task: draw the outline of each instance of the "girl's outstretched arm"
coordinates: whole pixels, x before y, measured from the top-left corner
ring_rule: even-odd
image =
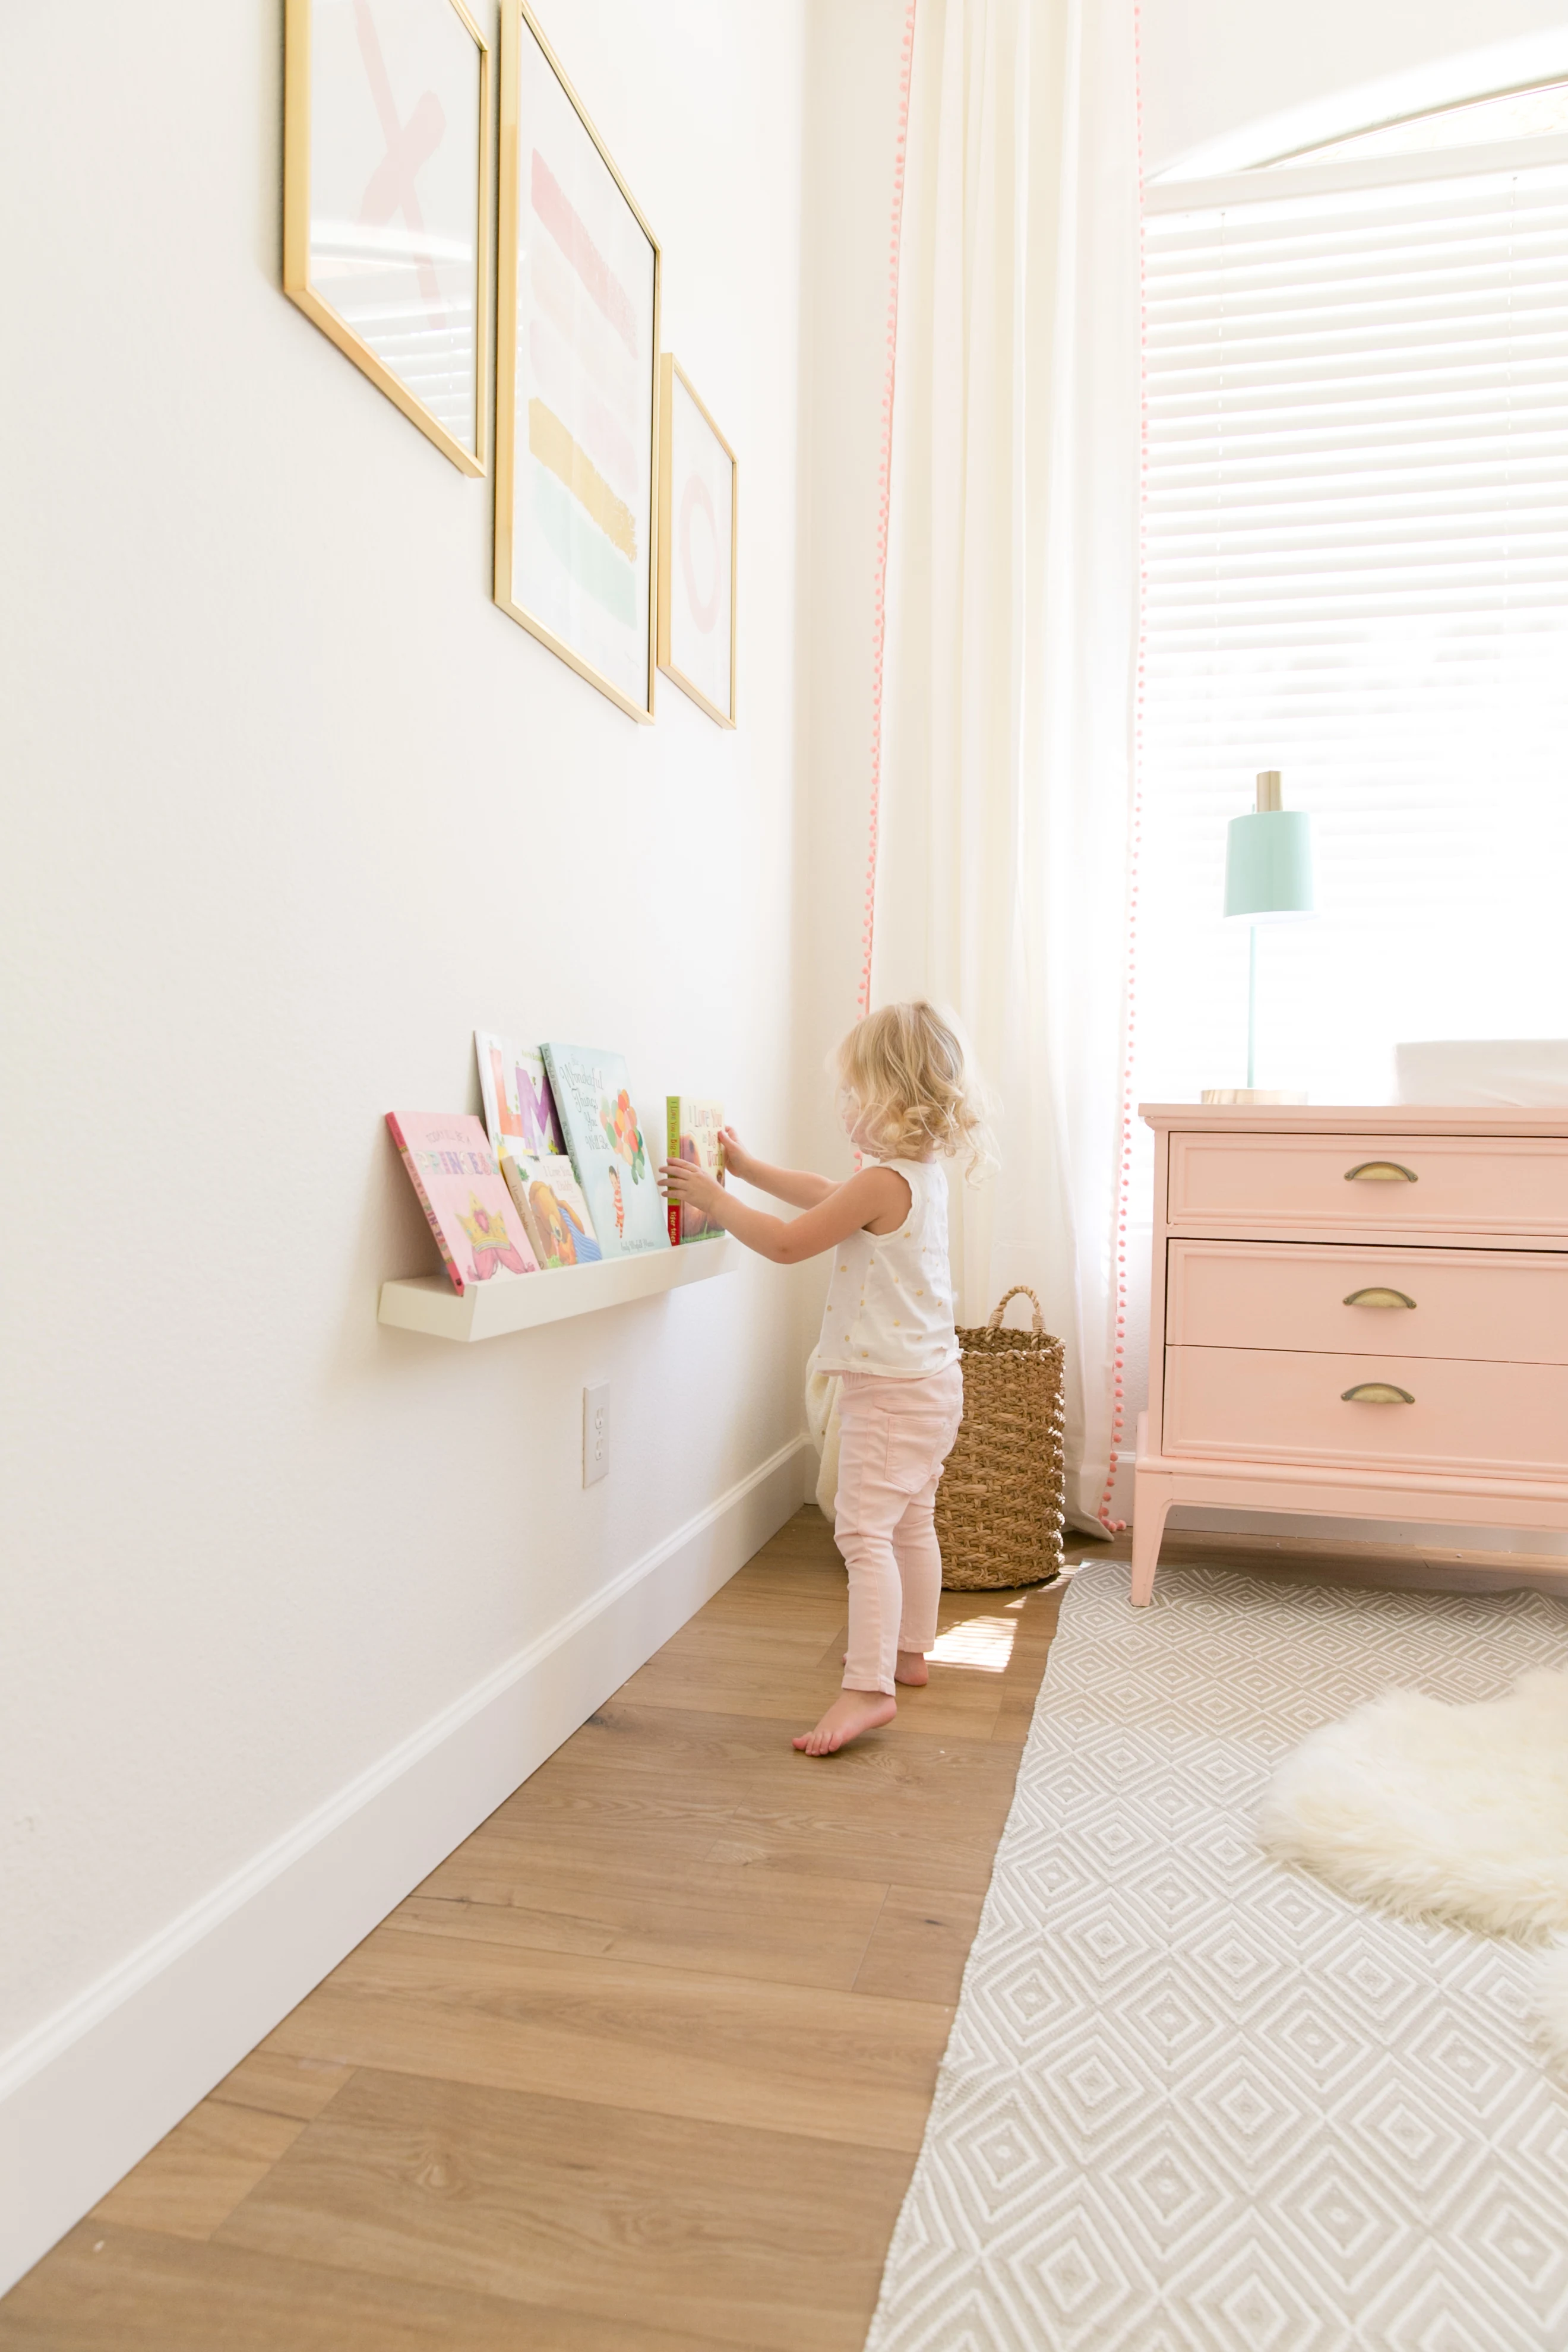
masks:
[[[795,1219],[785,1221],[743,1204],[693,1163],[679,1160],[664,1163],[659,1171],[660,1187],[669,1200],[690,1205],[753,1250],[775,1263],[788,1265],[803,1262],[833,1247],[863,1226],[885,1233],[894,1232],[909,1216],[912,1198],[908,1181],[890,1169],[870,1167],[832,1189],[830,1196]]]
[[[837,1181],[807,1171],[790,1170],[765,1163],[746,1150],[731,1127],[721,1129],[727,1172],[792,1206],[804,1209],[814,1208],[837,1189]]]

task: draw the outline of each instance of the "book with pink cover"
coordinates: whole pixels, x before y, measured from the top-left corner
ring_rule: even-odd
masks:
[[[460,1297],[471,1284],[538,1271],[538,1262],[479,1119],[472,1114],[387,1113],[387,1123],[440,1250],[445,1267]]]
[[[486,1128],[492,1150],[498,1158],[506,1151],[564,1154],[566,1148],[541,1052],[493,1033],[475,1030],[475,1044]]]

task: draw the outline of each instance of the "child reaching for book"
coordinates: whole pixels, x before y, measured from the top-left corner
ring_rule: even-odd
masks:
[[[789,1265],[832,1250],[833,1265],[816,1366],[840,1378],[841,1437],[835,1533],[849,1575],[849,1635],[841,1695],[794,1747],[815,1757],[832,1753],[897,1716],[895,1686],[928,1681],[924,1653],[934,1645],[942,1566],[932,1517],[937,1484],[962,1421],[963,1386],[948,1259],[946,1157],[962,1150],[974,1168],[990,1155],[980,1091],[955,1033],[927,1003],[881,1007],[851,1030],[834,1056],[844,1124],[864,1164],[846,1182],[763,1163],[726,1128],[722,1137],[727,1173],[804,1213],[788,1221],[743,1203],[694,1164],[678,1159],[660,1170],[661,1188],[773,1262]]]

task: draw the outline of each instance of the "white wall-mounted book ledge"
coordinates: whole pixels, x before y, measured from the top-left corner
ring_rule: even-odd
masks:
[[[459,1297],[445,1273],[386,1281],[381,1287],[378,1315],[381,1323],[452,1340],[473,1341],[502,1336],[656,1295],[736,1270],[740,1261],[739,1247],[729,1240],[712,1240],[573,1267],[545,1270],[517,1278],[473,1285]]]

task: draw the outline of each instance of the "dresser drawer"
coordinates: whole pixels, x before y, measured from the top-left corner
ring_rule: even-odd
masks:
[[[1167,1340],[1171,1345],[1375,1355],[1568,1364],[1568,1255],[1492,1250],[1466,1253],[1430,1248],[1376,1249],[1310,1244],[1221,1243],[1172,1240],[1168,1247]]]
[[[1166,1349],[1162,1453],[1168,1456],[1392,1468],[1464,1475],[1493,1473],[1561,1479],[1568,1464],[1568,1367],[1427,1358],[1175,1346]],[[1345,1402],[1343,1392],[1374,1381],[1405,1391],[1413,1402]]]
[[[1430,1233],[1568,1239],[1568,1139],[1301,1134],[1234,1134],[1189,1132],[1171,1135],[1166,1224],[1179,1232],[1226,1234],[1282,1227],[1316,1233],[1384,1231],[1411,1240]]]

